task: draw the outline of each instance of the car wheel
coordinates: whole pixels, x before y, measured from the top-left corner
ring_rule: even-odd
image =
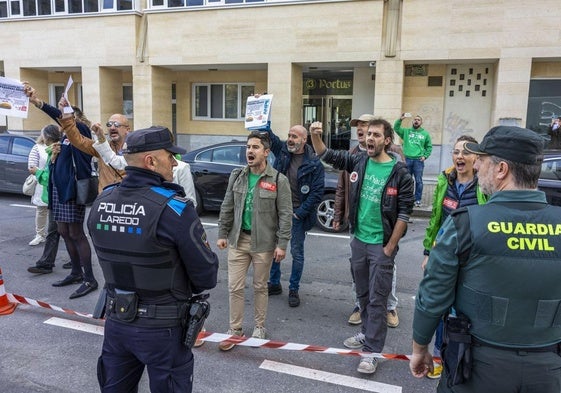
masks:
[[[343,225],[336,231],[333,228],[334,204],[335,194],[325,194],[322,199],[321,203],[317,207],[316,223],[318,227],[322,230],[327,232],[340,232],[346,229],[347,225]]]
[[[199,191],[197,190],[195,190],[196,198],[196,205],[197,203],[196,210],[197,214],[200,216],[203,214],[204,210],[203,205],[202,198]]]

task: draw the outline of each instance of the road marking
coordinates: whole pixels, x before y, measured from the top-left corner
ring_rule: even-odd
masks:
[[[217,223],[207,222],[201,222],[203,226],[210,226],[217,227],[218,225]]]
[[[346,239],[350,239],[350,236],[348,235],[341,235],[325,233],[315,232],[307,232],[307,235],[311,236],[324,237],[337,238]]]
[[[104,327],[102,326],[95,325],[66,319],[62,319],[57,317],[53,317],[43,322],[50,325],[62,327],[95,334],[103,336],[104,332]]]
[[[36,209],[36,206],[34,205],[27,205],[15,204],[11,204],[8,206],[18,207],[29,208]]]
[[[300,377],[352,388],[360,389],[371,392],[384,393],[402,393],[402,387],[353,377],[306,368],[267,360],[264,360],[261,364],[259,368],[267,370],[296,376]]]
[[[326,233],[316,232],[307,232],[307,235],[311,236],[324,237],[337,238],[346,239],[350,239],[350,235],[342,235]],[[216,227],[219,225],[217,223],[207,222],[201,222],[203,226],[207,226]]]
[[[403,389],[399,386],[393,385],[332,373],[267,360],[264,360],[258,368],[290,375],[342,386],[378,393],[401,393]],[[72,329],[103,336],[105,327],[56,317],[51,317],[43,323],[55,326]]]

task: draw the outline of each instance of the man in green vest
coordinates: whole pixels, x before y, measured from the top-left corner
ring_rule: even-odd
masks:
[[[434,368],[428,345],[442,315],[448,314],[442,351],[445,371],[438,387],[437,392],[522,392],[559,393],[561,389],[561,358],[560,353],[561,331],[561,235],[561,207],[548,205],[544,193],[536,189],[543,159],[543,139],[531,130],[509,126],[499,126],[491,129],[480,143],[465,143],[466,150],[479,155],[475,164],[482,192],[491,196],[486,205],[474,205],[458,209],[444,222],[431,252],[417,296],[413,325],[413,354],[409,365],[413,375],[421,378]]]

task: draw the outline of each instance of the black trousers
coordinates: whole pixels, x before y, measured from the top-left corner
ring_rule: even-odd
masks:
[[[194,361],[192,352],[182,344],[182,327],[155,328],[141,327],[131,324],[121,323],[110,319],[106,319],[102,353],[98,361],[98,380],[102,393],[137,392],[139,382],[146,366],[147,368],[151,393],[169,393],[174,392],[191,393],[192,389]]]
[[[60,235],[58,231],[57,224],[54,219],[53,214],[51,209],[49,209],[49,213],[47,233],[46,240],[44,246],[43,253],[39,260],[36,263],[37,266],[46,267],[54,267],[57,254],[58,250]]]
[[[490,347],[477,345],[472,348],[473,360],[472,376],[466,383],[449,388],[447,386],[447,378],[444,371],[437,389],[438,393],[554,393],[559,393],[561,389],[561,356],[554,352],[532,352],[503,350]]]

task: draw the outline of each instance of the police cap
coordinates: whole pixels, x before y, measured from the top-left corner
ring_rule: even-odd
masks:
[[[543,160],[544,139],[534,132],[528,129],[512,126],[498,126],[490,129],[479,144],[475,143],[465,143],[466,150],[479,155],[492,155],[514,162],[531,165],[540,164]]]
[[[154,126],[144,129],[136,130],[128,134],[125,143],[122,153],[129,154],[163,149],[176,154],[185,154],[187,150],[174,145],[173,142],[172,135],[168,128],[159,126]]]

